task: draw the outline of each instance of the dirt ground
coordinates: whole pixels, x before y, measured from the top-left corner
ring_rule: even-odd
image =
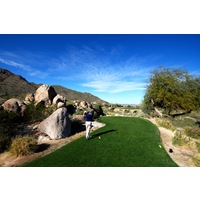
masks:
[[[17,157],[12,155],[8,152],[3,152],[5,153],[0,154],[0,166],[3,167],[14,167],[19,166],[25,163],[41,157],[46,155],[60,148],[66,144],[79,138],[85,135],[85,131],[81,131],[69,137],[57,140],[47,140],[44,142],[40,142],[39,145],[43,145],[44,147],[47,146],[46,150],[44,150],[40,152],[32,154],[33,155],[23,156]],[[104,124],[96,122],[93,122],[93,126],[92,131],[96,130],[101,127],[105,125]]]
[[[45,144],[49,145],[47,149],[37,153],[32,154],[32,155],[17,157],[13,156],[8,152],[7,152],[0,154],[0,166],[5,167],[14,167],[19,166],[25,163],[33,160],[48,154],[54,151],[55,150],[60,148],[66,144],[81,137],[85,135],[85,131],[84,131],[77,133],[70,137],[58,140],[51,140],[45,141]],[[169,155],[175,163],[181,167],[192,167],[196,166],[193,163],[191,158],[194,153],[195,152],[190,149],[184,148],[180,148],[173,145],[172,142],[173,132],[167,129],[160,127],[159,126],[160,134],[163,144],[163,146]],[[97,129],[104,125],[95,124],[97,125],[94,128],[95,131]],[[151,119],[150,121],[155,124],[155,120]],[[172,149],[173,151],[171,154],[168,149]]]
[[[174,135],[174,134],[172,131],[162,127],[158,127],[160,131],[160,134],[163,145],[166,151],[174,162],[181,167],[195,167],[195,166],[192,160],[192,156],[196,153],[196,150],[194,149],[189,148],[185,146],[181,147],[174,146],[172,143],[172,139]],[[156,124],[155,119],[151,119],[150,121],[155,124]],[[172,151],[170,154],[169,149],[172,149],[173,153]]]

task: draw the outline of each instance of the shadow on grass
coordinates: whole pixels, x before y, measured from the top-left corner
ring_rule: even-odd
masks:
[[[115,131],[117,130],[112,129],[110,130],[98,133],[94,135],[93,134],[91,139],[94,139],[95,138],[103,135],[111,132]]]

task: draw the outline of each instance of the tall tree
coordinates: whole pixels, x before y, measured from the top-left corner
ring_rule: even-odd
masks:
[[[143,106],[149,107],[148,103],[153,105],[151,106],[163,108],[170,114],[171,111],[180,109],[186,112],[190,112],[192,110],[199,108],[200,104],[200,96],[199,98],[200,90],[200,78],[195,78],[191,76],[188,72],[182,69],[178,69],[166,68],[162,66],[153,71],[150,78],[146,93],[144,97]]]

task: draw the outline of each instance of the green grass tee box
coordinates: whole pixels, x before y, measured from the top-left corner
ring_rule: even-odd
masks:
[[[172,161],[172,160],[165,150],[162,145],[158,128],[147,120],[131,117],[102,117],[99,121],[107,125],[93,132],[92,133],[92,139],[86,140],[84,136],[66,145],[50,154],[26,164],[22,166],[39,167],[173,167],[178,165]]]

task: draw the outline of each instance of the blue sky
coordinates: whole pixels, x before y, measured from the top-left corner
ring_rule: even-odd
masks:
[[[5,68],[16,74],[21,75],[30,82],[47,84],[52,85],[60,85],[77,91],[90,93],[98,97],[111,103],[138,104],[142,101],[148,83],[150,72],[160,65],[167,67],[180,67],[185,69],[195,75],[200,75],[200,70],[199,66],[200,60],[200,35],[196,34],[191,35],[183,34],[175,34],[173,35],[167,34],[105,34],[25,34],[0,34],[0,67]]]

